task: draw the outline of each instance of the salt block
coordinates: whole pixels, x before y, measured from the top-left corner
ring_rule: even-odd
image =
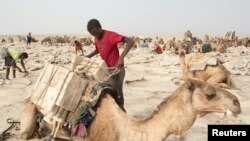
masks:
[[[70,68],[71,71],[75,70],[76,66],[77,66],[83,61],[84,57],[83,56],[79,56],[75,55],[72,59],[72,64]]]
[[[83,93],[87,85],[88,81],[84,79],[82,79],[76,74],[72,72],[71,72],[67,78],[58,98],[56,102],[56,105],[70,111],[74,112],[76,109]]]
[[[59,95],[59,91],[53,87],[49,86],[46,92],[46,93],[43,98],[41,98],[38,102],[38,104],[40,104],[42,108],[46,109],[44,110],[52,111],[52,110],[54,107],[57,99]]]
[[[108,71],[107,67],[108,69],[108,67],[104,61],[103,61],[100,67],[92,72],[92,78],[94,78],[94,80],[98,81],[102,81],[103,80],[109,75]]]
[[[63,67],[61,67],[57,65],[49,64],[46,70],[45,70],[44,74],[41,79],[41,83],[42,82],[46,84],[49,83],[50,85],[51,86],[57,89],[58,90],[60,90],[62,87],[64,82],[68,75],[70,71],[70,70],[67,69]]]

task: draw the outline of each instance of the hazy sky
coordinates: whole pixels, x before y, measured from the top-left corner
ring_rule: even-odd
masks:
[[[101,22],[103,29],[113,30],[122,34],[146,34],[150,35],[155,34],[171,35],[178,34],[182,35],[186,30],[190,30],[194,35],[197,34],[224,35],[225,32],[235,30],[237,34],[250,36],[250,0],[0,0],[0,34],[27,34],[28,32],[32,32],[32,34],[88,34],[86,27],[88,21],[92,18],[96,18]]]

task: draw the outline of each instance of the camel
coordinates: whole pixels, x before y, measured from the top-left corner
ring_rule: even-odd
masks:
[[[166,50],[171,50],[172,53],[175,53],[175,49],[177,48],[176,37],[173,37],[170,41],[169,39],[165,45],[164,43],[163,49]]]
[[[230,32],[226,32],[225,37],[226,40],[230,40],[231,35],[232,33],[232,31],[228,31]]]
[[[217,64],[215,65],[206,65],[205,69],[203,70],[190,70],[188,63],[185,62],[185,54],[184,52],[180,52],[179,54],[180,64],[184,78],[188,78],[199,79],[205,81],[210,84],[217,87],[232,89],[236,88],[235,84],[232,81],[230,77],[230,73],[217,59]],[[191,57],[190,61],[192,59]]]
[[[193,47],[193,45],[191,41],[185,40],[180,41],[182,40],[178,40],[176,45],[174,49],[173,47],[171,50],[172,53],[178,54],[180,52],[184,52],[185,54],[189,54],[191,51]]]
[[[215,51],[222,53],[226,53],[227,48],[226,47],[225,43],[221,42],[223,43],[218,43],[214,48]]]
[[[41,40],[41,44],[44,45],[52,45],[51,37],[45,37],[45,38]]]
[[[1,41],[1,43],[5,43],[7,41],[3,38]]]
[[[35,43],[39,41],[40,40],[38,40],[33,37],[32,36],[31,41]]]
[[[187,30],[184,34],[184,39],[188,38],[192,39],[192,32],[191,34],[190,30]]]
[[[95,118],[87,129],[88,135],[83,138],[76,138],[85,141],[126,141],[130,140],[137,141],[162,141],[170,135],[173,134],[177,136],[182,136],[187,130],[191,128],[199,114],[218,112],[225,113],[230,110],[235,115],[241,114],[241,108],[237,97],[225,90],[213,86],[203,81],[189,79],[171,95],[164,100],[150,116],[144,119],[137,119],[127,116],[119,107],[113,98],[106,92],[104,92],[101,99],[99,99]],[[29,117],[29,120],[34,121],[35,117],[34,115],[38,113],[34,104],[25,107],[33,110],[24,109],[22,119],[24,120]],[[30,131],[28,132],[21,132],[22,139],[26,139],[28,138],[27,134],[31,134],[34,130],[24,130],[27,129],[33,129],[32,127],[37,126],[34,124],[28,124],[28,121],[24,126],[21,119],[21,131]]]
[[[138,48],[141,40],[145,39],[147,43],[151,43],[152,42],[152,38],[150,37],[137,37],[131,36],[133,37],[129,37],[132,38],[134,41],[133,48]],[[124,45],[126,44],[122,43],[118,45],[120,46],[118,47],[124,48]],[[161,42],[163,42],[163,39],[161,39]]]
[[[23,43],[21,42],[25,43],[26,42],[26,38],[24,36],[20,36],[19,34],[18,38],[19,42],[20,42]]]
[[[9,37],[8,40],[9,43],[14,43],[14,39],[11,37]]]

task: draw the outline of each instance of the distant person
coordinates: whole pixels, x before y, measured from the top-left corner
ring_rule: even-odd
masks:
[[[205,53],[213,51],[212,50],[211,43],[209,41],[209,36],[207,35],[205,35],[204,40],[202,44],[202,53]]]
[[[157,35],[156,38],[154,42],[155,48],[158,44],[159,46],[159,39]]]
[[[11,66],[13,70],[13,78],[17,77],[16,76],[16,70],[17,68],[19,72],[24,72],[26,74],[28,74],[28,72],[25,67],[24,60],[28,58],[28,54],[25,52],[21,52],[13,48],[10,47],[5,49],[4,50],[2,53],[2,58],[4,58],[5,62],[5,66],[7,67],[6,72],[6,79],[10,80],[9,79],[9,74]],[[24,71],[21,70],[16,64],[16,60],[17,60],[20,59],[21,65],[24,70]]]
[[[94,37],[95,50],[86,57],[90,57],[89,58],[95,55],[100,53],[100,57],[105,61],[108,67],[112,67],[119,68],[119,73],[111,77],[111,80],[114,88],[117,93],[114,97],[116,101],[120,107],[123,111],[126,111],[124,107],[123,87],[123,83],[125,75],[124,60],[124,58],[129,51],[132,47],[134,43],[132,39],[112,31],[109,31],[104,29],[103,30],[101,25],[97,19],[90,19],[92,20],[88,21],[87,28],[88,32]],[[126,46],[122,53],[119,56],[119,50],[117,46],[118,42],[119,43],[122,42],[126,43]]]
[[[31,44],[32,40],[31,32],[29,32],[29,34],[27,36],[27,46]]]
[[[184,33],[184,37],[185,39],[188,38],[192,39],[192,34],[190,30],[188,30]]]
[[[235,31],[233,31],[231,37],[231,42],[233,46],[237,46],[236,34]]]
[[[175,48],[176,44],[176,37],[173,37],[171,41],[170,39],[170,48],[173,48],[171,47]]]
[[[75,45],[75,53],[77,56],[77,52],[80,52],[80,50],[83,56],[83,51],[82,44],[78,41],[76,40],[74,41]]]
[[[162,46],[161,48],[159,44],[155,47],[155,50],[154,51],[159,54],[162,54],[163,52]]]
[[[235,41],[236,34],[235,31],[233,31],[231,37],[231,41]]]
[[[148,47],[146,39],[141,39],[139,47],[140,46],[142,48],[147,48]]]

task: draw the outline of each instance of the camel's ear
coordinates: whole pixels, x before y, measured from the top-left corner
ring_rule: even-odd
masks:
[[[186,82],[182,85],[184,85],[185,93],[182,97],[183,102],[185,103],[193,100],[191,100],[193,94],[194,88],[194,84],[190,81],[184,81]]]
[[[194,90],[194,86],[195,88],[193,81],[187,80],[184,84],[186,87],[187,88],[191,91],[193,92]]]

